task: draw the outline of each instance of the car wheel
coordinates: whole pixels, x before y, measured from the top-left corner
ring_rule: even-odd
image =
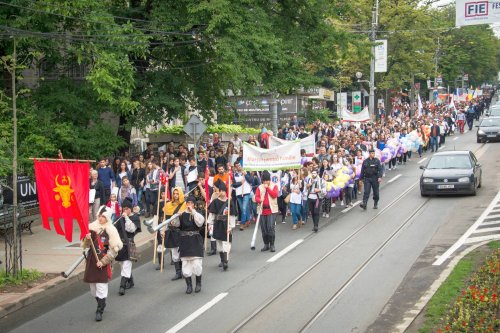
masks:
[[[477,187],[477,188],[481,188],[482,184],[482,175],[480,175],[479,182],[479,183]]]
[[[472,196],[476,196],[477,192],[476,188],[476,184],[475,182],[472,193],[471,194]]]
[[[477,143],[482,143],[482,140],[478,138],[477,139]]]

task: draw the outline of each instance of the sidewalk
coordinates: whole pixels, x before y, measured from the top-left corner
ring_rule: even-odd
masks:
[[[70,286],[75,283],[82,283],[83,275],[85,264],[82,262],[70,276],[69,278],[64,278],[59,274],[68,269],[82,254],[82,250],[79,246],[79,242],[80,231],[76,222],[74,223],[73,236],[73,243],[68,243],[64,236],[59,235],[53,230],[48,230],[44,229],[39,221],[32,226],[33,235],[28,232],[22,232],[22,257],[24,269],[35,269],[43,273],[50,273],[57,274],[57,276],[43,283],[21,293],[6,293],[0,292],[0,320],[4,317],[29,305],[57,291]],[[142,223],[144,219],[141,216],[141,226],[142,232],[136,235],[135,240],[139,254],[152,246],[153,234],[150,234]],[[5,242],[0,238],[0,258],[5,258]]]

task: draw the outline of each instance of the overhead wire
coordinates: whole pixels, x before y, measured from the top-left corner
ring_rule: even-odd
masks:
[[[77,21],[98,24],[107,25],[111,24],[121,28],[124,28],[119,24],[114,22],[112,23],[108,22],[104,22],[87,19],[81,17],[77,17],[46,11],[29,7],[13,4],[2,1],[0,1],[0,5],[2,5],[29,11],[50,15],[56,16]],[[192,36],[192,33],[188,32],[176,31],[168,31],[156,30],[143,28],[133,27],[137,30],[162,35],[179,35]],[[109,16],[109,18],[113,18],[113,16]]]

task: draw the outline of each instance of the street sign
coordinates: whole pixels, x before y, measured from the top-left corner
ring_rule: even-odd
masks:
[[[192,115],[190,119],[185,125],[183,129],[185,133],[193,139],[194,143],[194,153],[196,157],[196,147],[198,140],[205,131],[206,131],[207,127],[196,115]]]
[[[470,80],[469,79],[469,75],[468,74],[464,74],[463,76],[463,80],[466,81]]]
[[[442,84],[443,82],[442,76],[440,74],[437,78],[436,76],[435,82],[436,80],[436,85]]]
[[[357,113],[361,112],[361,92],[359,91],[356,91],[352,92],[352,97],[353,113]]]

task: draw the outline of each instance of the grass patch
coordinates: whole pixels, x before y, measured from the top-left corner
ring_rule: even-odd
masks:
[[[473,251],[460,260],[446,280],[439,288],[427,305],[425,316],[425,322],[419,330],[419,333],[426,333],[435,332],[435,328],[439,325],[447,313],[449,306],[460,294],[468,277],[472,274],[477,257],[479,254],[475,251]]]
[[[418,333],[441,332],[498,332],[500,327],[498,289],[500,277],[500,241],[489,242],[487,247],[477,249],[460,260],[451,273],[426,306],[425,315],[425,321],[418,329]]]
[[[36,281],[44,275],[42,273],[34,269],[23,269],[17,277],[9,275],[8,276],[4,270],[0,270],[0,288],[8,286],[16,285],[20,285],[24,283]]]

